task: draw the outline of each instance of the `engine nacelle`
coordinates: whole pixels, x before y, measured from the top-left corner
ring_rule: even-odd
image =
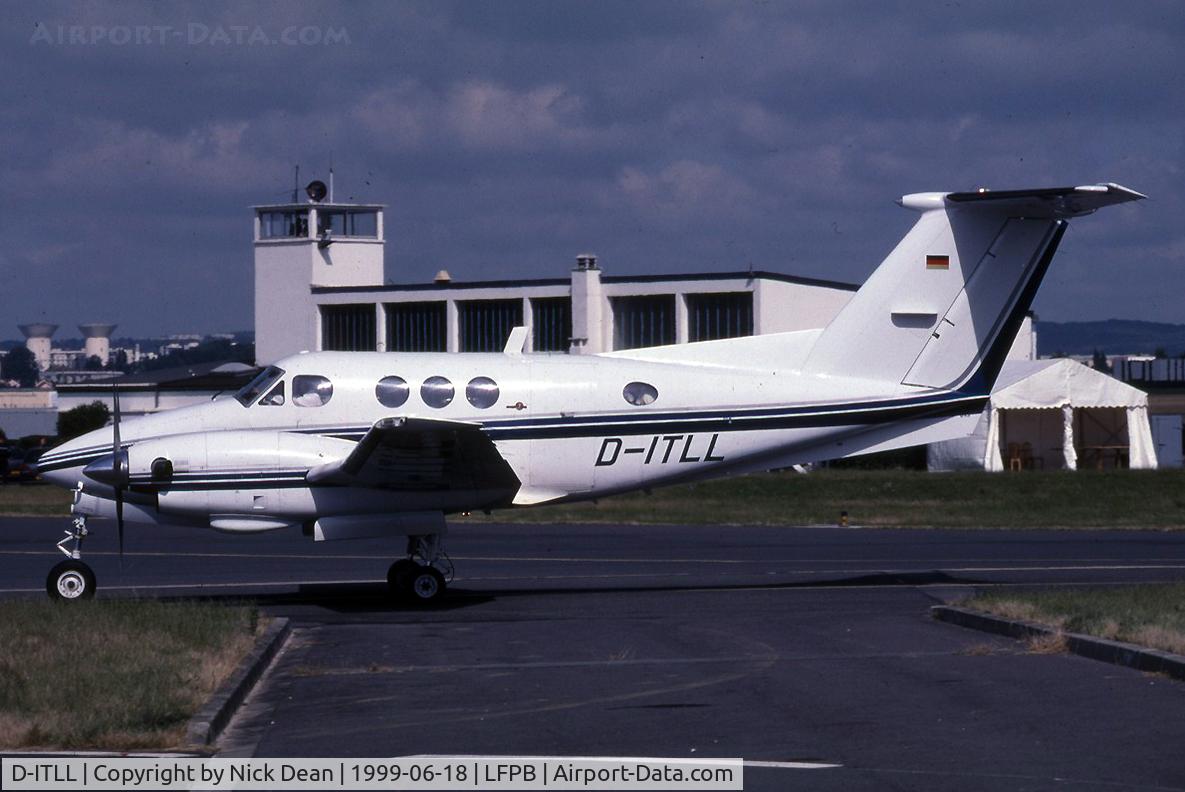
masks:
[[[135,443],[128,450],[128,472],[131,489],[156,491],[160,513],[191,517],[208,515],[216,528],[238,532],[271,530],[291,523],[275,517],[284,511],[281,496],[285,488],[305,487],[304,478],[309,469],[349,455],[355,444],[350,441],[320,436],[263,430],[244,430],[173,435]]]

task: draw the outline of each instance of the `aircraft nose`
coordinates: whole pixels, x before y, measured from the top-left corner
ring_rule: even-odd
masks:
[[[111,429],[99,429],[68,441],[45,452],[37,462],[39,472],[42,478],[56,485],[71,488],[77,484],[84,465],[94,460],[98,453],[110,454],[111,442]]]
[[[84,475],[100,483],[115,487],[128,485],[128,455],[126,450],[122,450],[117,454],[109,454],[93,461],[85,466],[82,471]]]

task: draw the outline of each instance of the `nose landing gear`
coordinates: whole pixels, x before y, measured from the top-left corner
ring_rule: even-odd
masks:
[[[96,578],[90,567],[81,560],[81,547],[83,540],[89,532],[86,526],[86,517],[82,515],[75,515],[72,520],[72,527],[65,531],[66,536],[56,545],[70,560],[60,562],[51,569],[46,584],[47,592],[52,600],[71,601],[93,598],[96,588]],[[67,549],[66,545],[72,542],[74,547]]]

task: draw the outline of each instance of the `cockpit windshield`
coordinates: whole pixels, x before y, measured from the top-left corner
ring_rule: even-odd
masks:
[[[258,398],[260,394],[266,392],[278,379],[284,375],[284,371],[277,367],[271,366],[265,369],[235,394],[235,398],[245,407],[249,407]]]

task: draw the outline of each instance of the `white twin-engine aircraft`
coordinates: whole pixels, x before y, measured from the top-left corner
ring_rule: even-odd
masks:
[[[122,553],[123,522],[178,523],[243,534],[301,525],[316,541],[380,536],[407,537],[407,554],[389,568],[391,589],[422,603],[440,599],[453,569],[442,549],[446,514],[590,499],[644,488],[868,453],[964,436],[971,431],[1071,217],[1144,197],[1113,183],[1069,188],[910,194],[899,203],[921,214],[916,224],[826,328],[591,355],[524,355],[525,329],[515,328],[502,354],[303,353],[278,361],[233,396],[123,422],[88,434],[44,454],[38,467],[47,479],[74,490],[73,525],[59,546],[69,558],[52,569],[46,587],[53,598],[91,597],[97,584],[79,555],[88,517],[117,519]]]

